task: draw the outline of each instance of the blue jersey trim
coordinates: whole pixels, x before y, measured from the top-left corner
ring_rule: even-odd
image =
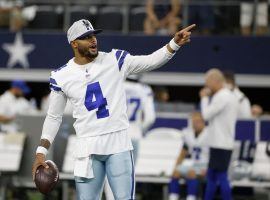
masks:
[[[55,79],[51,78],[49,80],[50,84],[58,85],[57,84],[57,83]]]
[[[120,71],[124,62],[124,60],[126,57],[128,53],[129,52],[125,51],[124,52],[120,58],[118,62],[119,69]]]
[[[121,50],[117,50],[115,54],[117,60],[117,62],[120,56],[123,51]]]
[[[50,85],[50,89],[56,91],[62,91],[60,87],[55,86],[51,84]]]

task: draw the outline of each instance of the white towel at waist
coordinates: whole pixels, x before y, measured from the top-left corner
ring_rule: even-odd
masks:
[[[74,150],[73,155],[75,159],[74,172],[74,176],[89,178],[93,178],[94,176],[92,166],[92,161],[91,154],[103,155],[107,155],[112,154],[133,150],[131,140],[126,130],[122,130],[115,132],[106,134],[92,137],[82,138],[76,138],[76,145]]]

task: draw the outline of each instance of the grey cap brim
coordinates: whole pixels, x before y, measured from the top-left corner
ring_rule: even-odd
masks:
[[[95,35],[100,33],[104,30],[100,29],[95,29],[97,30],[91,30],[87,32],[76,38],[77,39],[79,39],[85,37],[85,36],[94,34]]]

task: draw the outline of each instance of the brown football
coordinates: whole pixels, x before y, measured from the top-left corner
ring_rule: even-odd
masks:
[[[56,165],[53,161],[49,160],[45,161],[49,167],[48,169],[45,169],[45,167],[41,166],[38,167],[35,174],[35,183],[37,188],[41,193],[46,194],[50,193],[55,187],[59,179],[59,171]]]

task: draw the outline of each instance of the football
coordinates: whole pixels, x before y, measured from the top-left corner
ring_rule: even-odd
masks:
[[[37,188],[41,193],[46,194],[50,193],[55,187],[59,179],[59,171],[56,165],[53,161],[49,160],[45,161],[49,167],[48,169],[45,169],[45,167],[41,166],[38,167],[35,174],[35,183]]]

